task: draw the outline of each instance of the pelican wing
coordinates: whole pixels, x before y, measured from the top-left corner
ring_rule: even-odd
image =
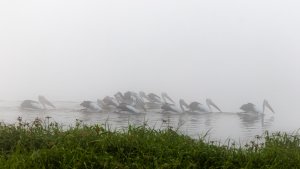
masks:
[[[242,110],[246,112],[256,112],[255,105],[252,103],[248,103],[243,105],[239,108]]]
[[[203,106],[204,105],[198,102],[193,102],[191,103],[190,103],[189,107],[191,111],[207,112],[209,112],[209,110]]]

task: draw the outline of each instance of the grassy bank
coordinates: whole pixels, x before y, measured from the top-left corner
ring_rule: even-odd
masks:
[[[90,126],[86,126],[79,123],[74,127],[67,130],[62,130],[56,123],[52,123],[44,125],[42,121],[37,120],[32,123],[25,123],[20,119],[16,125],[0,124],[0,168],[89,168],[195,168],[300,168],[300,150],[299,146],[300,140],[299,136],[278,133],[274,134],[265,134],[265,144],[258,144],[256,140],[247,144],[243,149],[236,145],[224,146],[214,142],[206,142],[202,140],[193,140],[187,136],[181,135],[170,129],[159,131],[148,128],[146,126],[138,127],[129,127],[128,130],[120,131],[110,131],[98,125]]]

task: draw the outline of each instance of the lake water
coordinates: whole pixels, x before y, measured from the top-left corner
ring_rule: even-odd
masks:
[[[52,110],[41,112],[28,112],[20,111],[19,106],[22,101],[0,101],[0,121],[6,123],[16,123],[19,116],[22,117],[23,121],[31,122],[37,117],[43,119],[49,116],[51,121],[54,121],[66,127],[75,125],[76,119],[80,120],[86,124],[106,124],[112,129],[122,129],[128,127],[129,124],[138,125],[142,125],[145,123],[152,128],[159,129],[163,129],[167,127],[172,127],[182,133],[190,136],[194,138],[198,138],[208,133],[207,139],[217,141],[225,142],[229,139],[242,143],[252,140],[257,135],[262,135],[267,130],[271,132],[281,131],[288,132],[296,132],[300,126],[297,118],[292,116],[288,116],[279,112],[275,114],[269,113],[263,116],[239,115],[235,113],[214,113],[197,115],[185,114],[164,114],[157,112],[149,112],[145,114],[113,113],[85,113],[78,111],[82,108],[79,106],[80,102],[70,102],[64,101],[54,102],[57,108],[56,110]]]

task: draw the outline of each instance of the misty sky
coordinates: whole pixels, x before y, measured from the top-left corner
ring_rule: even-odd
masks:
[[[268,99],[275,109],[283,109],[300,99],[300,19],[300,2],[289,0],[208,0],[204,1],[194,0],[183,1],[169,0],[131,0],[127,1],[121,0],[100,1],[96,0],[16,0],[12,1],[0,1],[0,99],[11,100],[36,99],[38,94],[43,94],[51,100],[74,100],[95,99],[114,94],[115,92],[128,90],[160,93],[164,91],[174,98],[184,98],[188,101],[198,100],[202,101],[207,97],[211,98],[222,107],[229,108],[238,107],[242,104],[249,101],[260,104],[264,98]]]

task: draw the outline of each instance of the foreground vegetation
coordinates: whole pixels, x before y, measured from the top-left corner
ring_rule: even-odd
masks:
[[[146,126],[136,127],[129,126],[128,130],[120,131],[111,131],[100,125],[88,126],[77,123],[75,127],[64,130],[55,123],[45,123],[37,119],[32,123],[26,123],[19,119],[19,122],[15,125],[0,124],[0,168],[85,168],[174,168],[300,168],[300,147],[299,149],[300,137],[297,135],[290,135],[283,133],[268,134],[264,135],[265,143],[259,143],[260,137],[241,148],[233,143],[226,146],[213,142],[207,142],[202,139],[196,140],[180,134],[170,128],[165,130],[154,130]]]

